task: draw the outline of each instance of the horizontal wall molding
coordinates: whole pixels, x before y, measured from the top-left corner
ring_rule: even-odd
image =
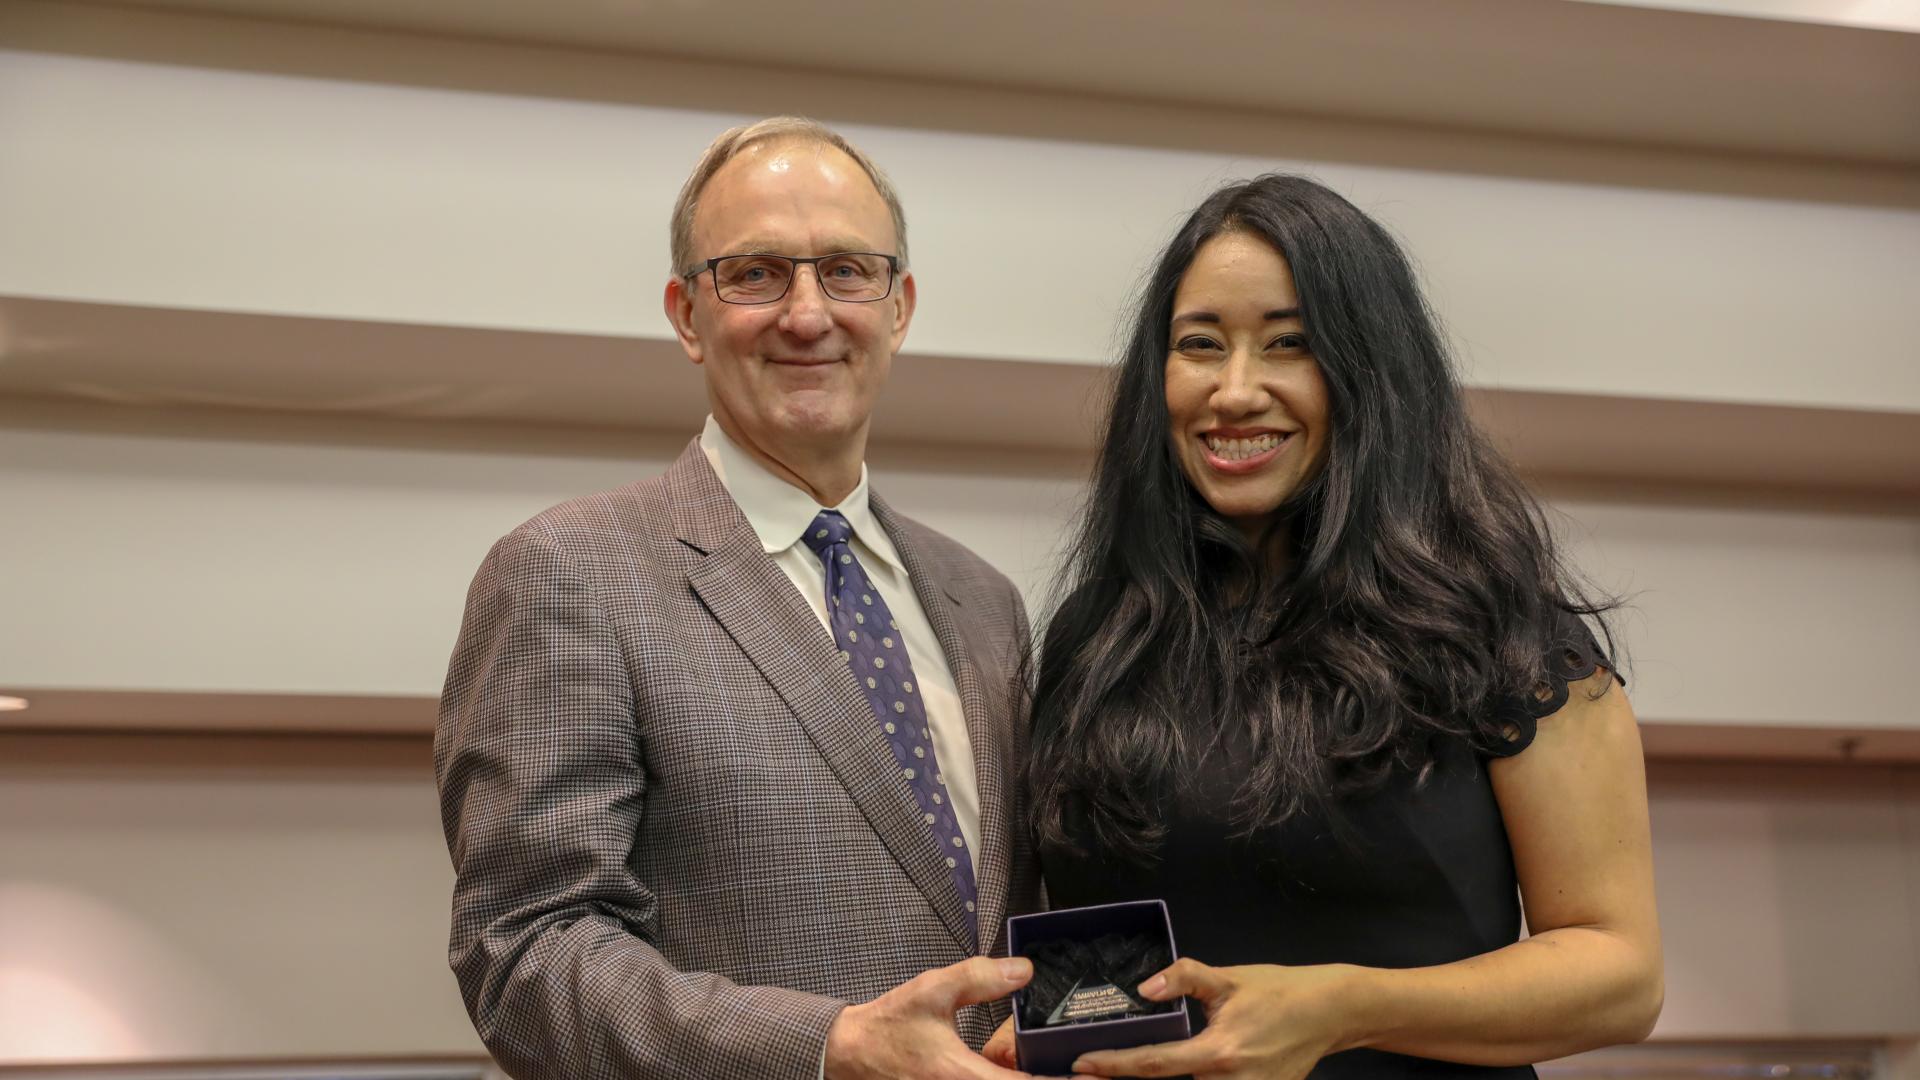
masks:
[[[703,376],[673,340],[171,309],[0,296],[0,326],[7,330],[6,363],[0,365],[0,424],[29,417],[38,401],[118,408],[124,422],[138,423],[137,413],[213,412],[243,426],[249,416],[295,413],[324,418],[630,432],[689,432],[706,412]],[[1523,471],[1536,476],[1783,490],[1920,500],[1920,411],[1834,408],[1514,389],[1482,385],[1470,389],[1477,419]],[[876,443],[1088,455],[1097,440],[1109,366],[909,353],[898,356],[872,431]],[[88,421],[70,408],[40,414],[80,425]]]
[[[615,5],[477,5],[451,0],[141,0],[145,11],[41,12],[16,33],[41,47],[189,52],[192,62],[327,68],[323,51],[259,48],[296,33],[311,42],[350,38],[458,38],[465,45],[553,47],[633,63],[692,56],[755,70],[830,72],[888,84],[909,82],[1177,104],[1197,110],[1248,109],[1485,132],[1920,164],[1920,138],[1905,107],[1920,90],[1920,42],[1911,17],[1875,22],[1872,12],[1787,14],[1779,3],[1590,3],[1460,0],[1438,7],[1385,0],[1170,6],[1151,0],[1056,0],[1039,8],[1016,0],[981,0],[962,9],[845,0],[831,24],[794,23],[778,0],[737,0],[723,9],[693,5],[643,12]],[[380,57],[364,48],[331,64],[364,76]],[[416,63],[384,75],[395,81],[448,76],[445,63],[423,74]],[[1198,78],[1169,56],[1205,56],[1207,78]],[[698,99],[725,98],[729,88],[701,85]],[[1284,42],[1287,63],[1271,63],[1275,42]],[[233,49],[233,37],[251,37],[252,50]],[[1098,45],[1089,48],[1087,27],[1099,26]]]
[[[436,697],[314,694],[209,693],[38,688],[10,688],[7,695],[25,698],[30,707],[20,712],[0,713],[0,732],[78,732],[388,736],[416,737],[433,731],[437,701]]]
[[[511,1080],[490,1058],[470,1056],[419,1055],[410,1057],[389,1057],[181,1059],[158,1062],[130,1062],[0,1063],[0,1078],[7,1080]]]
[[[5,692],[28,698],[32,704],[25,712],[0,714],[0,748],[10,740],[71,736],[94,736],[93,753],[113,758],[121,748],[112,737],[188,736],[216,738],[230,752],[252,736],[372,740],[375,746],[432,738],[438,699],[421,696],[266,694],[83,690],[6,687]],[[1800,762],[1836,765],[1920,764],[1920,718],[1909,728],[1865,728],[1727,723],[1670,722],[1642,716],[1639,724],[1647,758],[1654,761]],[[291,759],[311,764],[313,756],[303,751]],[[172,754],[175,760],[193,760],[190,752]],[[270,754],[272,744],[258,744]]]

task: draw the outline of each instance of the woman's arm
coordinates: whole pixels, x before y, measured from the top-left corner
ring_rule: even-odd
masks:
[[[1604,670],[1571,691],[1567,705],[1540,722],[1530,748],[1489,768],[1510,840],[1531,937],[1481,956],[1434,967],[1392,970],[1341,965],[1212,967],[1185,959],[1141,988],[1151,998],[1195,995],[1208,1009],[1209,1029],[1186,1042],[1086,1055],[1075,1071],[1106,1076],[1298,1077],[1325,1054],[1361,1047],[1473,1064],[1497,1065],[1530,1063],[1647,1036],[1659,1014],[1663,995],[1661,953],[1654,899],[1644,766],[1636,722],[1623,692]]]
[[[1663,1001],[1661,946],[1655,904],[1644,765],[1637,724],[1624,692],[1605,670],[1572,689],[1566,706],[1539,722],[1533,744],[1521,754],[1490,763],[1491,778],[1512,848],[1531,937],[1500,950],[1448,965],[1402,971],[1368,971],[1359,977],[1354,1045],[1477,1064],[1529,1063],[1614,1043],[1639,1041],[1651,1031]]]

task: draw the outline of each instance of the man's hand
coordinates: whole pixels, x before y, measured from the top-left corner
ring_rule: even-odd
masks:
[[[943,968],[928,971],[872,1001],[844,1008],[828,1032],[825,1067],[826,1080],[1031,1080],[1023,1074],[993,1065],[966,1046],[954,1028],[954,1015],[960,1007],[998,999],[1025,985],[1032,975],[1031,962],[1023,958],[993,959],[977,957]]]

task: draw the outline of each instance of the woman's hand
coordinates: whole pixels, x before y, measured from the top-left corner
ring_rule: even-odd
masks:
[[[1074,1063],[1075,1075],[1156,1078],[1191,1074],[1198,1080],[1299,1080],[1329,1053],[1349,1048],[1347,1022],[1362,969],[1347,965],[1290,966],[1258,965],[1216,968],[1184,958],[1140,985],[1141,995],[1158,1002],[1186,995],[1199,999],[1209,1017],[1207,1029],[1191,1039],[1124,1050],[1087,1053]]]

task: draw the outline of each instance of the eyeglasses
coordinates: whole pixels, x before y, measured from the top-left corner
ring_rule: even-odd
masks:
[[[688,281],[710,270],[719,299],[730,304],[752,305],[776,302],[788,293],[800,265],[812,265],[823,293],[832,300],[865,304],[889,297],[898,269],[899,257],[875,253],[845,252],[815,257],[791,257],[768,254],[730,255],[707,260],[704,268],[685,274]]]

